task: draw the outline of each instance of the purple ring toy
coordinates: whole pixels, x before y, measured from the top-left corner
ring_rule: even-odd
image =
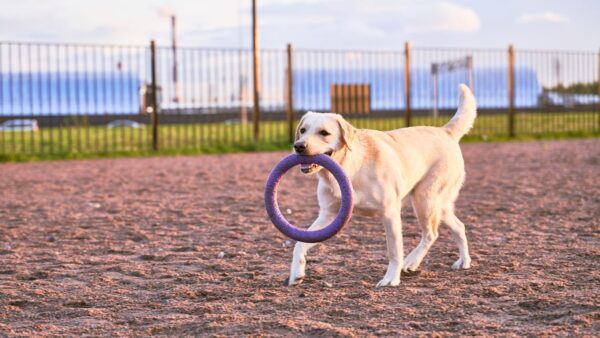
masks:
[[[328,156],[323,154],[312,156],[306,156],[291,154],[280,161],[273,169],[269,175],[265,189],[265,204],[267,212],[272,222],[282,233],[291,238],[298,241],[308,243],[322,242],[330,238],[340,231],[343,226],[347,224],[352,214],[353,206],[353,195],[351,183],[340,165]],[[338,213],[332,223],[321,229],[312,231],[298,228],[289,223],[282,214],[278,207],[277,198],[277,188],[282,177],[290,168],[302,164],[317,164],[330,171],[337,181],[340,187],[341,193],[341,201]]]

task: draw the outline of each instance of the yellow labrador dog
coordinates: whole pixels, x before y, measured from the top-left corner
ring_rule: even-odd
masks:
[[[448,225],[459,250],[459,258],[451,267],[455,269],[468,269],[471,262],[464,225],[454,214],[454,204],[465,178],[464,162],[458,142],[472,127],[476,118],[476,104],[474,96],[466,85],[460,84],[460,105],[454,117],[444,127],[432,127],[422,126],[398,129],[387,132],[363,129],[356,129],[337,114],[309,112],[302,117],[296,130],[295,153],[304,155],[327,154],[341,165],[352,182],[354,193],[354,211],[380,214],[385,229],[389,262],[386,274],[376,287],[399,285],[401,271],[415,271],[438,236],[438,227],[441,221]],[[300,167],[303,173],[318,173],[317,197],[320,209],[318,217],[308,229],[316,230],[329,224],[338,212],[340,197],[339,186],[331,174],[317,165],[305,165]],[[404,259],[403,254],[401,212],[402,200],[409,196],[421,228],[422,238],[417,247]],[[314,244],[296,242],[290,272],[286,285],[294,285],[300,283],[305,275],[306,253]]]

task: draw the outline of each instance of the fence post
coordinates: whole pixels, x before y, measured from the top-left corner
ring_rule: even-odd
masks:
[[[155,41],[151,40],[150,44],[151,68],[151,74],[152,108],[151,123],[152,121],[152,150],[154,151],[158,150],[158,104],[157,100],[158,92],[157,94],[156,71],[156,60]]]
[[[292,49],[292,45],[288,43],[287,46],[287,100],[287,109],[288,135],[289,143],[293,143],[294,141],[293,123],[294,119],[293,100],[293,80]]]
[[[404,49],[405,58],[404,73],[404,84],[405,106],[405,111],[406,127],[411,127],[411,82],[410,75],[411,77],[410,62],[410,52],[411,46],[409,42],[405,42]]]
[[[257,17],[256,4],[256,0],[252,0],[252,22],[253,44],[253,123],[254,141],[258,140],[260,135],[260,125],[259,127],[260,119],[260,71],[260,50],[258,32]]]
[[[509,45],[508,50],[508,98],[509,102],[508,113],[508,133],[511,138],[515,136],[515,106],[514,77],[514,49],[512,45]]]

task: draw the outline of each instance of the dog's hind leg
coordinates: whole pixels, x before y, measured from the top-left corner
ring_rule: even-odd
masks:
[[[285,280],[284,284],[289,286],[299,284],[302,282],[305,275],[306,255],[309,249],[319,243],[312,243],[296,242],[293,253],[293,257],[289,277]],[[314,222],[307,230],[318,230],[328,225],[335,218],[335,214],[328,211],[324,211],[322,210],[317,218]]]
[[[452,236],[458,248],[460,256],[458,260],[453,263],[452,268],[455,269],[466,269],[470,268],[471,258],[470,259],[468,244],[464,224],[456,217],[454,213],[453,206],[451,205],[444,209],[442,219],[444,223],[448,225],[451,230]]]
[[[422,237],[420,242],[416,248],[404,259],[403,271],[416,271],[429,250],[438,237],[438,231],[441,215],[441,209],[438,204],[438,198],[430,192],[433,190],[429,187],[421,187],[416,188],[412,195],[413,208],[417,217],[421,230]]]

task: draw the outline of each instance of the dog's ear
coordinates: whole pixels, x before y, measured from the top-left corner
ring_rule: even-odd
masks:
[[[354,140],[355,135],[356,133],[356,129],[340,115],[338,114],[336,115],[339,128],[341,133],[340,135],[342,143],[351,151],[352,151],[351,146],[350,146]]]
[[[307,114],[306,114],[304,115],[303,115],[297,125],[295,133],[295,141],[297,141],[300,137],[300,129]]]

